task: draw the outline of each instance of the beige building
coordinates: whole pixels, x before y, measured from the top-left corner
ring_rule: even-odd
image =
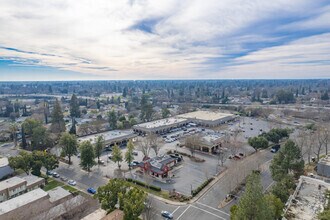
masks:
[[[133,131],[137,133],[143,133],[141,134],[151,133],[160,134],[168,132],[173,129],[182,127],[187,125],[190,123],[201,126],[206,127],[215,127],[233,120],[237,117],[232,114],[223,113],[219,112],[207,111],[195,111],[189,113],[178,115],[174,117],[163,119],[153,121],[136,125],[133,126]]]
[[[39,188],[42,185],[44,185],[45,181],[44,179],[33,175],[30,175],[26,176],[18,177],[16,176],[0,182],[0,202],[2,202],[10,199],[25,193],[32,190]]]

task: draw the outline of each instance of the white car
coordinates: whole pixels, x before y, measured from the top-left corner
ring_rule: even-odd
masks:
[[[76,185],[76,181],[72,180],[69,180],[68,183],[69,185],[74,186]]]

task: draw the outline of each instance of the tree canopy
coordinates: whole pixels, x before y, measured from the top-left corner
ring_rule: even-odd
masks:
[[[73,94],[70,101],[70,116],[73,117],[80,117],[79,101],[77,98],[78,97],[74,94]]]
[[[66,128],[65,127],[65,123],[63,117],[64,117],[61,109],[60,102],[56,99],[52,113],[52,120],[51,129],[54,133],[58,133],[65,132]]]
[[[300,176],[303,172],[304,166],[304,162],[300,149],[292,140],[288,140],[284,145],[278,152],[274,157],[270,166],[271,173],[274,180],[277,181],[281,180],[283,177],[291,173],[297,176]]]
[[[100,157],[105,145],[104,143],[104,139],[102,135],[100,135],[99,137],[98,135],[96,142],[94,146],[94,149],[95,155],[98,159],[98,161]]]
[[[112,149],[112,160],[116,163],[117,161],[118,167],[119,169],[120,167],[120,162],[124,161],[123,160],[123,156],[120,148],[115,144],[113,148]]]
[[[261,136],[256,136],[258,137],[253,137],[248,139],[248,141],[249,145],[253,147],[255,150],[256,152],[259,149],[264,149],[268,147],[269,145],[268,141],[265,137]]]
[[[94,160],[95,156],[93,147],[90,141],[85,141],[81,143],[80,148],[80,165],[81,167],[89,172],[91,167],[92,168],[95,164],[95,162]]]
[[[65,157],[66,156],[67,156],[69,160],[69,164],[71,164],[71,158],[72,156],[77,154],[78,152],[78,143],[76,138],[74,135],[67,133],[63,133],[60,139],[60,145],[62,146],[62,150],[61,155]]]

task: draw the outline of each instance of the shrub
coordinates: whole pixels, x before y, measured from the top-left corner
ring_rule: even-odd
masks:
[[[196,189],[192,190],[192,196],[195,196],[202,190],[212,181],[213,181],[214,178],[212,178],[214,177],[210,178],[204,182],[198,187]]]
[[[130,178],[125,179],[129,182],[131,182],[143,187],[147,188],[151,188],[149,189],[160,192],[161,190],[161,188],[153,185],[149,185],[141,181],[132,179]]]

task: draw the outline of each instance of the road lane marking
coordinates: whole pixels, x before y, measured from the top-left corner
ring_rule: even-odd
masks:
[[[265,192],[276,182],[274,181],[263,191]]]
[[[181,207],[179,206],[171,213],[173,214]]]
[[[182,217],[182,216],[191,206],[190,204],[181,214],[177,219],[178,220]]]
[[[195,208],[207,213],[216,217],[220,219],[226,220],[226,219],[222,217],[210,212],[200,208],[193,205],[190,206],[194,208]]]
[[[228,216],[231,216],[229,214],[220,210],[210,206],[204,204],[199,202],[196,202],[196,203],[209,208],[224,214]]]

